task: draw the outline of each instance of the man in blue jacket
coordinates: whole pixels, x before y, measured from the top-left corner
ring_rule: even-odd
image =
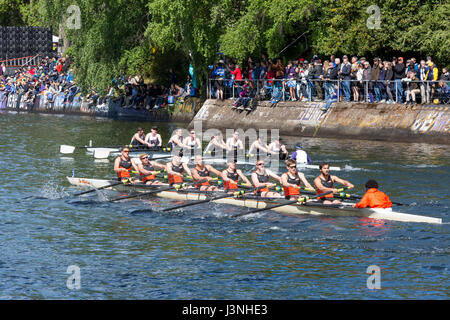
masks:
[[[348,103],[350,100],[350,90],[351,70],[351,65],[348,60],[348,58],[345,54],[343,57],[343,62],[338,73],[340,77],[343,81],[342,85],[345,98],[345,99]]]

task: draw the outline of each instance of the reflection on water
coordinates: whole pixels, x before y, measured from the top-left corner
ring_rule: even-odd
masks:
[[[149,129],[153,123],[121,122],[103,119],[14,114],[1,114],[0,119],[2,152],[0,156],[4,171],[0,179],[4,192],[0,193],[0,299],[9,299],[243,299],[448,299],[449,255],[449,225],[406,223],[351,217],[284,216],[273,212],[262,212],[236,220],[231,217],[248,209],[220,204],[203,204],[168,212],[161,210],[182,203],[165,199],[132,200],[112,204],[108,200],[120,194],[102,189],[79,198],[72,195],[78,191],[67,183],[65,176],[112,178],[114,174],[111,160],[95,160],[82,149],[69,156],[59,155],[59,144],[86,145],[92,140],[94,146],[127,144],[138,126]],[[382,189],[395,201],[415,205],[396,207],[402,212],[433,216],[449,221],[448,173],[450,168],[448,146],[367,141],[284,137],[289,146],[300,140],[315,163],[326,160],[343,168],[335,174],[354,183],[358,194],[363,193],[363,185],[370,177],[378,180]],[[367,268],[370,264],[381,267],[382,290],[366,290]],[[82,290],[68,290],[66,286],[68,265],[78,265],[81,270]],[[165,142],[178,125],[157,123]],[[310,182],[317,174],[317,170],[304,170]]]

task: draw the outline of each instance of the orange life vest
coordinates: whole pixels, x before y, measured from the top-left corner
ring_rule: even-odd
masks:
[[[289,197],[297,195],[300,195],[300,192],[298,187],[291,187],[293,186],[285,187],[283,185],[283,188],[286,200],[287,199],[289,199]],[[288,173],[284,173],[287,175],[287,181],[289,184],[293,184],[299,186],[300,186],[301,182],[301,181],[297,171],[295,174],[295,178],[291,178]]]
[[[239,178],[239,176],[236,171],[234,172],[229,172],[227,169],[227,178],[231,180],[232,181],[224,181],[224,188],[225,190],[232,189],[238,189],[238,185],[237,185]]]
[[[265,183],[269,182],[269,177],[264,170],[264,174],[261,175],[256,172],[258,171],[254,171],[254,172],[257,176],[259,184],[260,183]],[[267,187],[261,189],[255,190],[255,193],[269,192],[269,188]]]
[[[329,188],[334,188],[334,183],[332,180],[331,176],[330,174],[327,180],[320,179],[323,186]],[[329,194],[321,197],[316,198],[318,199],[317,200],[328,198],[334,198],[333,192]],[[326,192],[328,191],[320,190],[322,189],[317,189],[317,194],[321,194]]]
[[[201,171],[196,167],[192,170],[196,170],[197,173],[200,177],[204,178],[205,177],[210,177],[208,169],[206,167]],[[195,185],[196,188],[200,188],[202,186],[210,186],[210,183],[208,181],[198,184]],[[198,181],[197,179],[196,181]]]
[[[120,158],[119,167],[120,168],[126,169],[128,171],[119,171],[117,174],[119,180],[126,178],[130,178],[131,177],[130,173],[132,169],[132,166],[131,159],[127,160],[122,160],[124,159]]]
[[[155,176],[154,174],[147,176],[142,173],[140,174],[142,177],[142,182],[146,183],[144,182],[148,181],[155,180]],[[155,171],[154,167],[150,164],[146,165],[143,165],[143,168],[148,171]]]

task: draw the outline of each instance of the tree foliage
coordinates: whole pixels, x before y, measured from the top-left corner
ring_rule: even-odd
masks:
[[[86,88],[93,86],[103,89],[111,83],[111,78],[121,73],[150,75],[157,78],[171,68],[187,71],[187,65],[192,64],[202,84],[207,74],[208,66],[218,59],[218,50],[240,62],[251,56],[255,57],[265,53],[274,58],[280,55],[292,60],[301,56],[308,58],[313,54],[324,56],[335,54],[378,56],[387,58],[401,53],[415,55],[418,59],[429,54],[440,66],[448,63],[450,43],[448,16],[450,5],[448,0],[245,0],[76,0],[0,0],[0,20],[2,24],[52,26],[54,30],[62,30],[71,44],[70,52],[77,68],[77,80]],[[81,13],[81,29],[68,29],[66,22],[69,15],[67,8],[74,4],[78,5]],[[379,6],[380,14],[380,28],[369,28],[374,13],[366,10],[373,5]]]

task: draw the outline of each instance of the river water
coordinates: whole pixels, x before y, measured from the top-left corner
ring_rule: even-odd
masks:
[[[352,217],[339,217],[285,216],[269,211],[239,219],[230,217],[248,209],[226,205],[212,204],[187,207],[174,212],[162,212],[158,209],[175,205],[174,201],[164,199],[132,200],[111,204],[104,200],[118,194],[110,191],[104,191],[77,198],[71,195],[78,190],[70,186],[65,177],[71,176],[106,178],[113,177],[112,162],[98,162],[81,150],[69,156],[59,154],[60,144],[85,145],[92,139],[94,145],[114,145],[127,143],[139,124],[148,130],[152,124],[66,116],[2,113],[0,117],[0,160],[2,164],[0,203],[0,299],[448,299],[450,290],[449,275],[450,260],[449,193],[450,146],[304,138],[302,143],[315,163],[325,160],[343,168],[337,175],[352,182],[360,194],[368,178],[376,179],[392,200],[412,205],[394,208],[399,211],[442,218],[445,223],[441,225],[384,221]],[[380,289],[369,289],[367,283],[374,283],[367,272],[369,265],[380,270]],[[158,123],[165,142],[176,125]],[[308,169],[305,173],[311,183],[317,172]],[[80,282],[72,281],[78,270]]]

